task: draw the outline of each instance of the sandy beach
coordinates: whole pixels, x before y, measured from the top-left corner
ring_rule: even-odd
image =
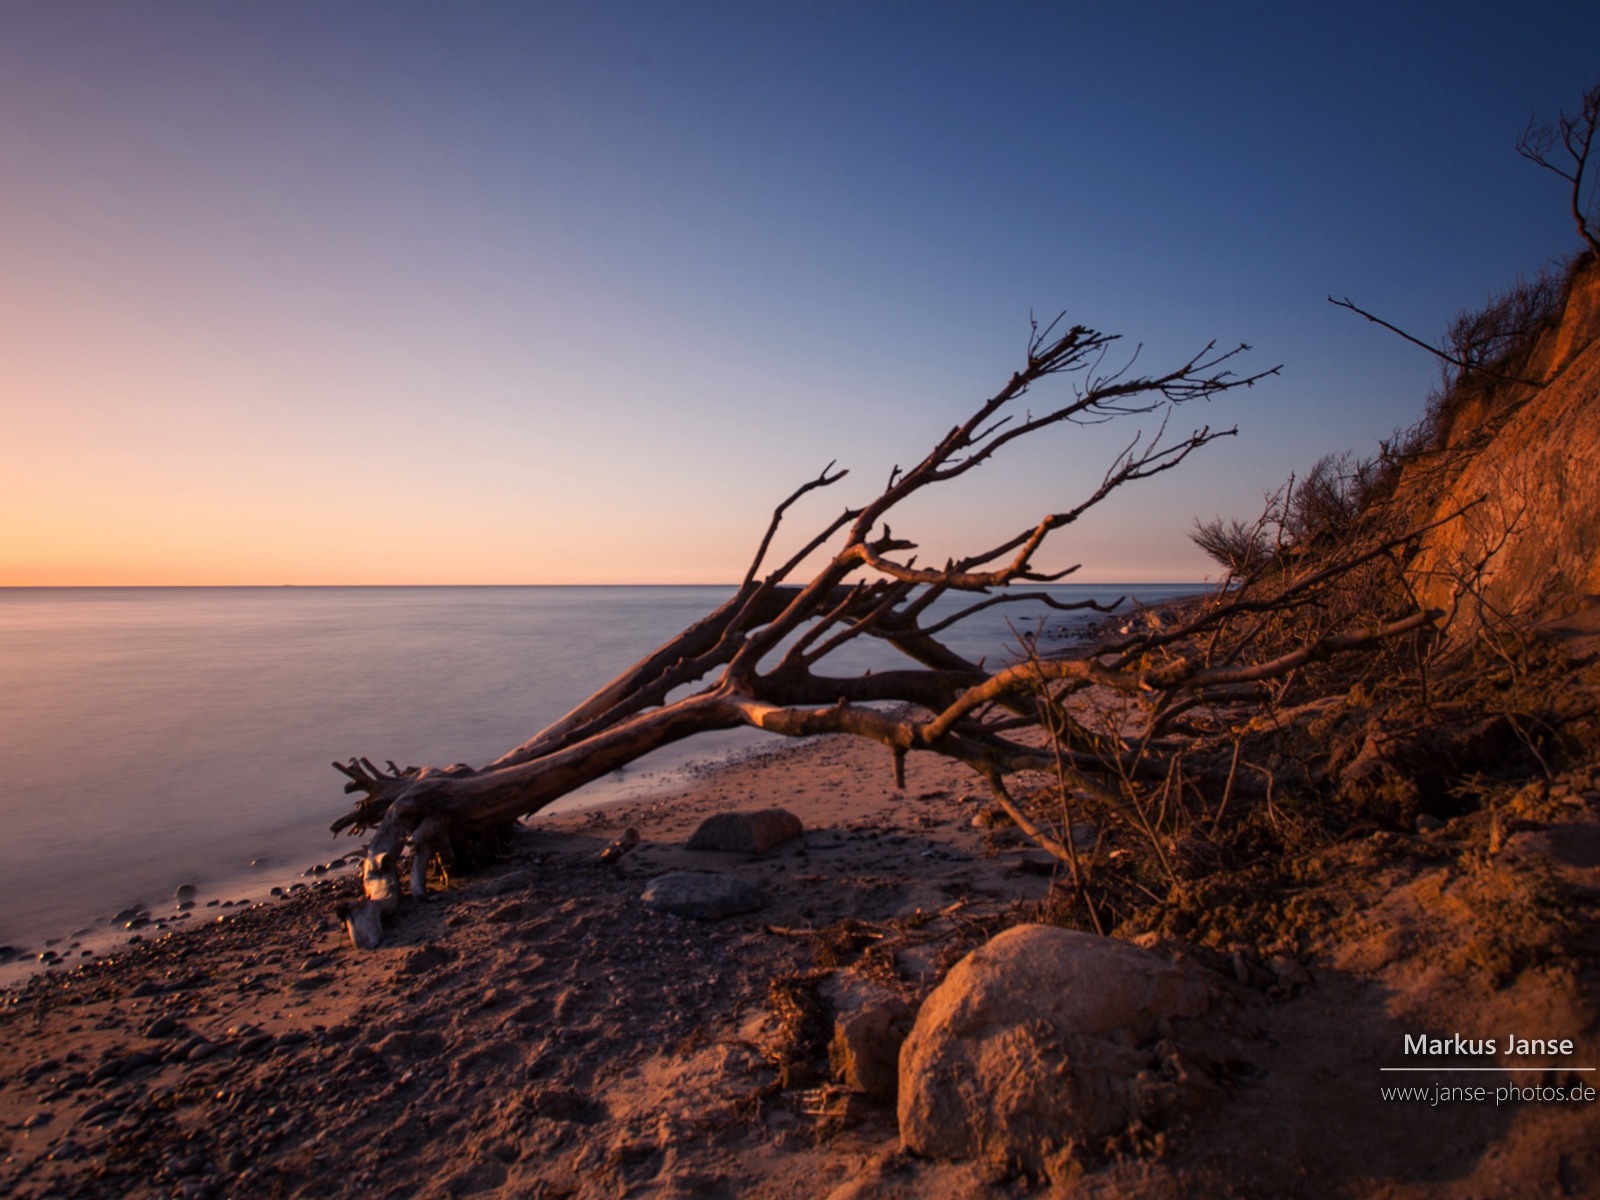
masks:
[[[956,960],[1004,926],[1044,914],[1051,868],[1010,826],[993,824],[970,775],[940,759],[912,758],[905,792],[896,792],[886,754],[868,744],[833,737],[720,768],[679,792],[529,823],[504,862],[404,911],[379,951],[352,950],[333,909],[355,880],[326,881],[277,901],[163,935],[73,969],[57,968],[6,994],[0,1014],[0,1122],[7,1140],[0,1189],[20,1197],[535,1196],[967,1196],[1027,1194],[1031,1185],[982,1164],[925,1162],[901,1152],[893,1099],[844,1085],[825,1049],[835,1013],[864,988],[915,1007]],[[1579,1055],[1594,1059],[1592,955],[1487,988],[1458,968],[1473,939],[1469,918],[1449,919],[1449,865],[1480,833],[1465,821],[1433,838],[1376,837],[1336,849],[1300,897],[1289,900],[1280,944],[1238,954],[1155,930],[1118,932],[1211,973],[1231,1015],[1215,1105],[1178,1121],[1155,1141],[1115,1148],[1076,1182],[1079,1195],[1578,1195],[1600,1168],[1595,1105],[1441,1108],[1379,1102],[1375,1076],[1409,1022],[1580,1031]],[[710,922],[654,912],[639,901],[648,879],[678,869],[734,873],[762,889],[761,910]],[[777,805],[801,817],[807,832],[764,855],[687,851],[681,844],[708,814]],[[1600,801],[1587,775],[1560,788],[1563,825],[1594,836]],[[630,826],[643,842],[614,866],[598,865],[599,851]]]

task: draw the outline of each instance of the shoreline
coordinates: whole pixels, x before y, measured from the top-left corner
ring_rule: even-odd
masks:
[[[334,908],[358,889],[346,875],[0,992],[0,1190],[21,1200],[183,1197],[491,1198],[620,1196],[958,1200],[1032,1195],[1031,1185],[983,1163],[920,1160],[901,1151],[894,1101],[841,1084],[814,1023],[869,995],[913,1013],[955,962],[1011,924],[1044,919],[1053,869],[1016,829],[992,817],[974,775],[940,758],[912,755],[903,793],[880,746],[836,735],[707,770],[673,790],[540,819],[520,829],[505,860],[403,910],[378,951],[354,951]],[[1131,1146],[1094,1161],[1083,1193],[1107,1200],[1223,1193],[1266,1198],[1303,1192],[1302,1163],[1328,1181],[1328,1196],[1547,1196],[1550,1161],[1578,1181],[1600,1172],[1600,1106],[1449,1107],[1381,1102],[1376,1066],[1400,1062],[1404,1033],[1521,1029],[1570,1038],[1585,1063],[1600,1057],[1591,959],[1494,983],[1470,966],[1486,934],[1452,896],[1494,882],[1510,896],[1549,867],[1540,848],[1566,828],[1600,834],[1599,769],[1565,784],[1563,824],[1516,834],[1491,877],[1477,867],[1490,816],[1477,813],[1429,836],[1365,835],[1318,851],[1287,910],[1321,914],[1270,944],[1228,947],[1150,927],[1117,936],[1207,974],[1227,1014],[1221,1051],[1231,1065],[1157,1151]],[[640,899],[650,879],[677,869],[734,875],[760,890],[761,909],[707,923],[651,911]],[[806,832],[763,856],[687,850],[683,842],[707,815],[777,805],[800,816]],[[614,867],[599,866],[599,851],[631,826],[643,841]],[[1600,885],[1600,866],[1573,878]]]
[[[168,899],[152,904],[134,900],[116,913],[63,922],[0,946],[0,996],[42,973],[64,969],[108,955],[166,933],[205,924],[209,919],[271,904],[349,875],[357,868],[366,842],[340,838],[335,853],[296,868],[265,854],[260,861],[199,880],[192,873],[173,877],[160,889]],[[680,791],[723,769],[754,758],[792,753],[801,747],[787,740],[730,748],[711,757],[631,773],[621,780],[606,776],[590,785],[609,784],[600,794],[566,796],[523,821],[527,827],[569,813],[582,813]],[[44,957],[53,950],[57,958]]]

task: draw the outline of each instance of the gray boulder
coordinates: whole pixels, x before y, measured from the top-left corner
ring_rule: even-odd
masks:
[[[770,808],[764,810],[722,813],[706,819],[689,839],[685,848],[692,850],[728,851],[761,854],[803,833],[803,825],[797,816],[781,808]]]
[[[1208,1009],[1212,988],[1201,973],[1124,942],[1049,926],[1028,925],[1009,929],[963,959],[925,1002],[900,1054],[898,1109],[902,1144],[913,1152],[938,1159],[977,1159],[1007,1170],[1066,1179],[1075,1150],[1121,1132],[1133,1121],[1155,1122],[1204,1087],[1202,1078],[1178,1060],[1176,1030]]]
[[[699,872],[674,872],[651,879],[642,896],[645,905],[657,910],[702,920],[714,920],[759,909],[764,903],[759,889],[748,881],[731,876]]]

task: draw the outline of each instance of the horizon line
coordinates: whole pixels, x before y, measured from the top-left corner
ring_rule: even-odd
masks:
[[[0,591],[97,590],[261,589],[316,588],[493,588],[526,587],[576,588],[581,587],[715,587],[736,588],[740,585],[734,582],[713,581],[709,582],[569,582],[547,583],[508,582],[488,583],[249,583],[232,584],[212,583],[136,584],[101,583],[93,584],[0,584]],[[1160,580],[1063,582],[1024,585],[1030,587],[1098,587],[1207,586],[1212,580],[1164,579]]]

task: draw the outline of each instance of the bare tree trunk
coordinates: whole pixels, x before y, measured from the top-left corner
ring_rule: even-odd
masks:
[[[1077,570],[1041,571],[1034,563],[1051,532],[1072,524],[1125,484],[1171,469],[1214,438],[1234,433],[1203,428],[1175,440],[1165,438],[1167,418],[1175,406],[1252,384],[1277,369],[1236,377],[1228,365],[1244,347],[1218,354],[1211,346],[1163,375],[1137,376],[1101,369],[1114,338],[1077,325],[1059,334],[1054,326],[1032,332],[1026,365],[906,472],[897,467],[877,496],[824,524],[780,565],[761,574],[786,512],[802,495],[837,484],[847,473],[827,468],[777,507],[744,580],[731,598],[521,745],[482,768],[378,768],[365,758],[336,765],[359,798],[334,831],[376,828],[362,866],[366,899],[347,915],[355,944],[374,947],[399,903],[403,851],[411,848],[410,895],[424,897],[427,861],[451,838],[505,825],[662,746],[711,730],[748,726],[791,737],[844,733],[874,739],[886,748],[899,782],[909,753],[932,753],[964,761],[1005,795],[1003,777],[1024,769],[1057,770],[1076,787],[1107,793],[1108,779],[1159,766],[1161,745],[1108,744],[1069,728],[1082,745],[1060,755],[1013,735],[1039,725],[1041,688],[1053,700],[1092,687],[1132,695],[1224,696],[1287,675],[1327,655],[1364,649],[1427,624],[1428,614],[1402,612],[1371,628],[1331,632],[1272,660],[1211,665],[1175,651],[1210,631],[1213,642],[1238,615],[1310,602],[1326,581],[1313,574],[1286,581],[1275,597],[1253,593],[1209,606],[1180,628],[1140,636],[1072,660],[1033,660],[996,670],[966,660],[938,639],[952,625],[994,605],[1026,602],[1054,609],[1108,609],[1089,601],[1065,603],[1039,587]],[[990,548],[937,567],[917,566],[914,544],[890,532],[887,515],[909,497],[981,466],[1012,441],[1064,425],[1165,410],[1154,436],[1138,435],[1076,502]],[[816,670],[828,655],[861,635],[883,639],[910,660],[904,669],[835,678]],[[1055,407],[1017,412],[1015,402],[1055,375],[1072,377],[1070,392]],[[948,618],[929,621],[930,605],[951,593],[974,593],[973,602]],[[842,542],[803,585],[788,581],[842,535]],[[1071,853],[1042,831],[1033,831],[1052,853]],[[676,700],[669,697],[696,683],[700,689]],[[893,712],[874,703],[899,702]]]

